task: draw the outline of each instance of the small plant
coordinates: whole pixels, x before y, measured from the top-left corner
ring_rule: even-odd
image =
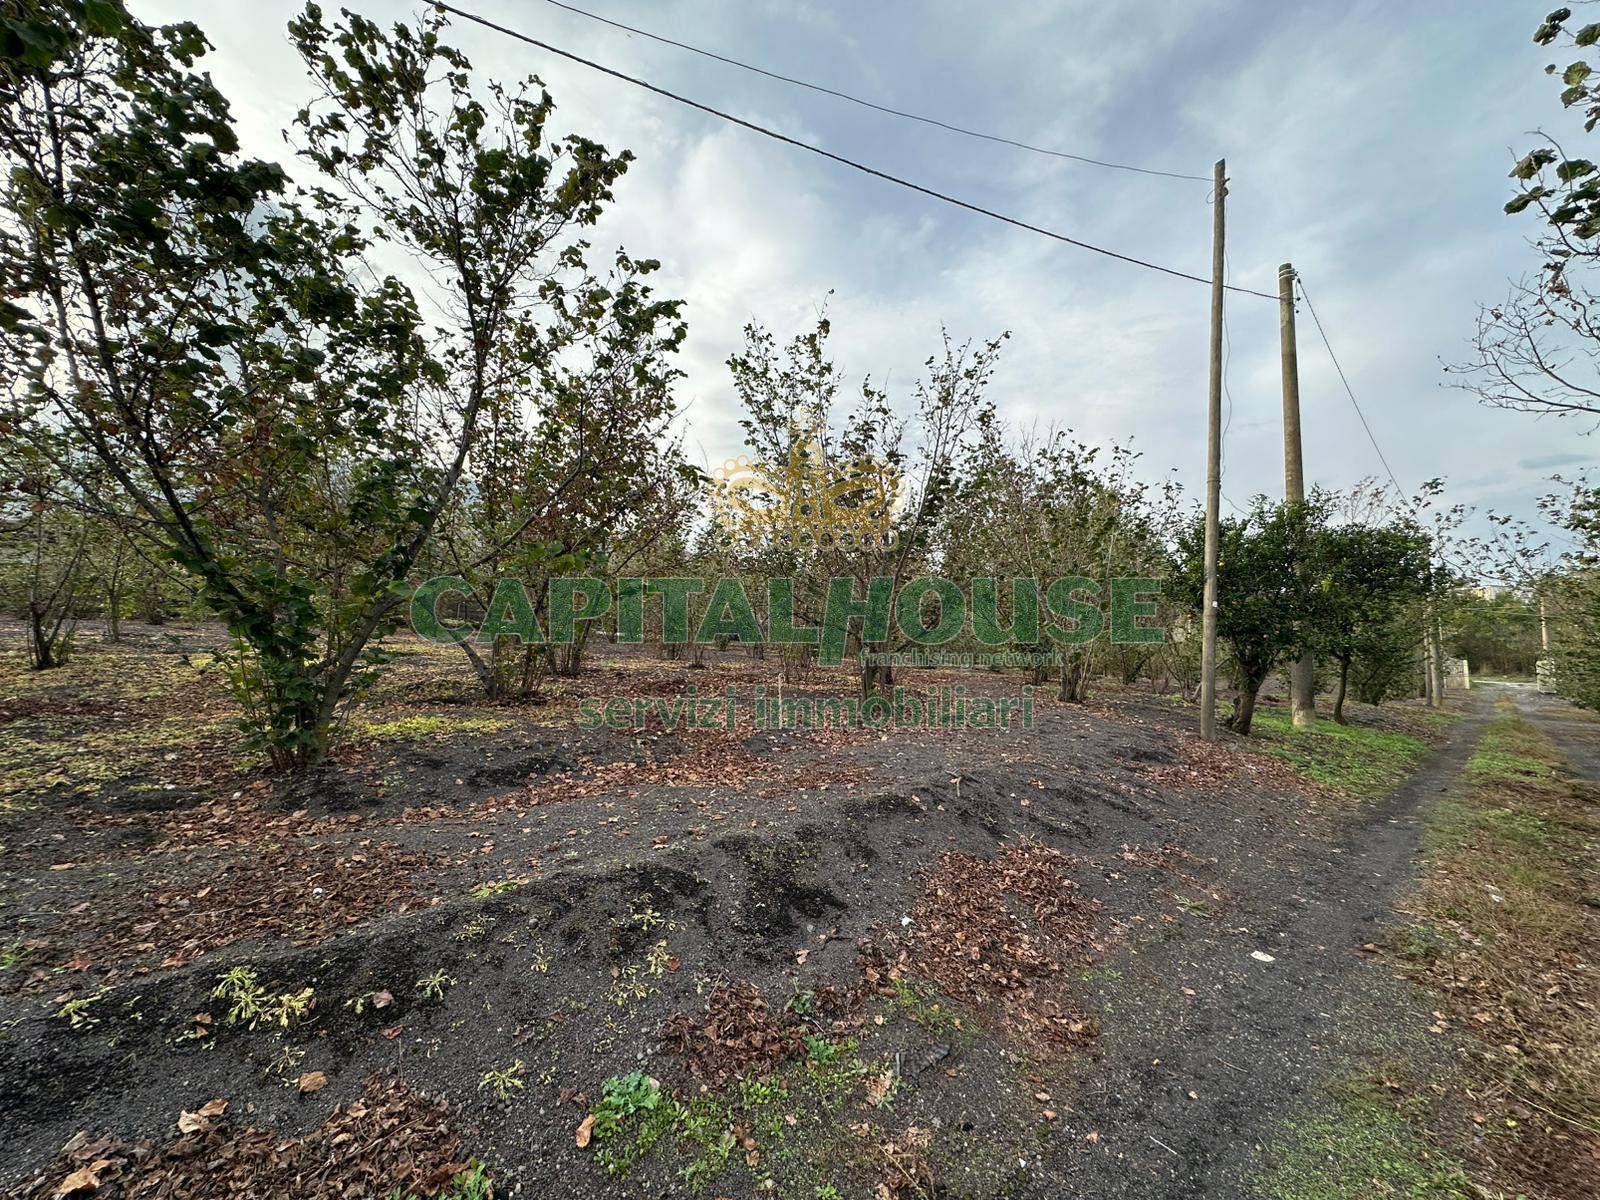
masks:
[[[541,941],[534,949],[531,967],[535,972],[543,974],[548,972],[553,960],[546,950],[544,945]]]
[[[647,932],[665,925],[665,919],[659,911],[654,908],[650,896],[642,895],[632,903],[629,920],[641,929]]]
[[[740,1081],[740,1093],[743,1104],[748,1108],[758,1108],[776,1102],[784,1096],[785,1090],[782,1083],[775,1076],[764,1079],[748,1076]]]
[[[268,989],[260,985],[256,971],[248,966],[238,966],[217,977],[218,981],[212,992],[213,998],[223,1000],[228,1006],[224,1021],[228,1025],[246,1024],[251,1030],[264,1023],[285,1029],[307,1017],[314,1004],[314,990],[308,987],[274,996]]]
[[[933,998],[938,994],[926,986],[914,984],[902,978],[894,978],[889,981],[895,1003],[904,1010],[914,1020],[928,1029],[936,1032],[955,1026],[956,1022],[941,1003]]]
[[[302,1048],[286,1044],[282,1046],[266,1068],[266,1073],[286,1079],[295,1074],[307,1052]]]
[[[441,1002],[447,988],[455,985],[458,981],[440,969],[418,980],[416,984],[416,989],[424,1000]]]
[[[481,913],[476,915],[452,935],[456,941],[465,943],[480,940],[485,936],[492,924],[491,919]]]
[[[803,1038],[807,1053],[807,1063],[819,1067],[826,1066],[834,1062],[841,1054],[843,1049],[840,1044],[815,1035],[807,1035]]]
[[[269,1022],[285,1029],[302,1020],[308,1015],[314,1004],[314,990],[308,986],[297,992],[280,994],[267,1010],[266,1017]]]
[[[256,971],[248,966],[235,966],[220,976],[212,992],[213,998],[222,1000],[229,1006],[224,1019],[229,1026],[245,1023],[254,1028],[265,1012],[269,997],[267,990],[260,986]]]
[[[815,1011],[815,992],[809,988],[804,990],[796,990],[787,1003],[786,1008],[791,1014],[804,1020],[809,1019]]]
[[[815,1186],[814,1193],[815,1200],[841,1200],[841,1194],[836,1186],[831,1183],[826,1183]]]
[[[522,1090],[525,1086],[523,1077],[526,1073],[525,1063],[519,1059],[508,1067],[491,1070],[485,1073],[480,1082],[479,1090],[491,1090],[501,1102],[506,1101],[513,1090]]]
[[[508,878],[496,881],[487,881],[476,886],[470,893],[472,897],[479,899],[485,899],[514,892],[522,886],[522,880]]]
[[[369,1006],[376,1008],[386,1007],[393,999],[392,995],[384,989],[376,992],[368,992],[355,997],[345,1002],[345,1007],[350,1009],[358,1016],[362,1015]]]
[[[10,971],[16,969],[27,956],[27,951],[20,939],[6,947],[0,954],[0,971]]]
[[[613,1003],[619,1008],[625,1008],[632,1002],[648,998],[651,988],[641,976],[639,968],[633,964],[619,971],[615,979],[610,993]]]
[[[58,1018],[66,1020],[71,1028],[75,1029],[92,1026],[98,1024],[98,1017],[92,1015],[90,1008],[104,993],[106,989],[102,989],[91,996],[77,998],[64,1002],[55,1014]]]
[[[594,1118],[593,1135],[602,1142],[611,1139],[631,1117],[655,1111],[662,1101],[660,1086],[656,1080],[640,1072],[636,1071],[624,1076],[614,1076],[606,1080],[602,1086],[602,1098],[591,1114]]]
[[[661,940],[650,948],[646,956],[646,968],[649,975],[658,977],[666,973],[670,968],[672,960],[666,940]]]
[[[491,1181],[483,1165],[476,1160],[471,1160],[466,1169],[453,1176],[443,1191],[438,1193],[436,1200],[492,1200],[493,1195]],[[389,1194],[388,1200],[423,1200],[417,1193],[409,1191],[403,1192],[397,1188]]]

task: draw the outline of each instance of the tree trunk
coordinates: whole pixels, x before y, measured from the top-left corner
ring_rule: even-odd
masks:
[[[537,694],[539,684],[542,677],[542,667],[545,661],[544,657],[538,653],[535,646],[530,644],[524,647],[522,666],[517,698],[528,701]]]
[[[869,656],[862,661],[860,674],[861,690],[861,697],[863,701],[875,694],[892,694],[893,680],[893,670],[891,663],[880,661],[874,661],[870,656],[876,653],[886,652],[866,647],[863,652]]]
[[[29,610],[31,641],[31,662],[34,670],[43,670],[52,669],[62,664],[56,659],[54,641],[46,632],[44,626],[45,614],[41,606],[30,603]]]
[[[1057,697],[1061,702],[1082,703],[1086,700],[1090,661],[1089,655],[1079,652],[1070,652],[1062,656],[1060,672],[1060,685]]]
[[[804,675],[809,665],[812,650],[808,644],[795,647],[785,648],[781,654],[783,683],[791,684],[798,682]]]
[[[1342,725],[1347,724],[1343,708],[1346,695],[1349,674],[1351,667],[1351,658],[1348,654],[1340,658],[1340,667],[1336,694],[1332,714],[1334,722]]]
[[[119,584],[114,581],[108,587],[107,603],[108,635],[108,640],[113,643],[118,643],[121,639],[120,619],[121,597],[121,589]]]
[[[457,643],[465,654],[484,691],[486,699],[492,702],[499,699],[499,683],[497,646],[491,648],[488,659],[479,653],[469,639]]]
[[[1265,679],[1264,675],[1253,678],[1247,678],[1235,694],[1233,711],[1226,722],[1228,728],[1241,736],[1249,737],[1259,690]]]

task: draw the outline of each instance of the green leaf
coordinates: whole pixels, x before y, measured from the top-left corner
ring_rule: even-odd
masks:
[[[1570,86],[1581,85],[1589,76],[1592,72],[1591,68],[1586,62],[1578,61],[1569,65],[1562,74],[1563,82]]]
[[[85,0],[84,9],[84,23],[94,33],[105,36],[112,36],[118,33],[125,27],[127,15],[120,5],[112,0]]]
[[[1557,161],[1557,155],[1551,149],[1541,148],[1530,152],[1515,165],[1511,173],[1512,177],[1524,180],[1532,179],[1545,167]]]
[[[242,329],[235,325],[218,323],[200,326],[196,330],[196,336],[200,343],[207,346],[219,346],[226,345],[235,340],[243,333]]]
[[[46,68],[71,44],[68,32],[59,26],[45,21],[9,18],[4,21],[5,36],[0,41],[0,52],[7,58],[18,59],[28,67]]]

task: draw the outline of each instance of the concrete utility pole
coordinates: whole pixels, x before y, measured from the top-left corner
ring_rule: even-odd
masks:
[[[1430,703],[1432,707],[1442,709],[1445,705],[1445,691],[1446,685],[1442,633],[1442,619],[1436,606],[1430,608],[1428,615],[1429,667],[1431,675]]]
[[[1222,347],[1224,300],[1224,271],[1226,171],[1224,159],[1215,163],[1211,324],[1207,442],[1207,473],[1206,477],[1200,731],[1203,740],[1215,739],[1216,711],[1217,570],[1219,551],[1222,386]]]
[[[1292,503],[1299,503],[1305,500],[1294,294],[1295,271],[1290,263],[1283,263],[1279,269],[1280,323],[1285,483],[1285,498]],[[1293,725],[1298,728],[1310,728],[1315,722],[1314,658],[1309,649],[1290,668],[1290,685]]]

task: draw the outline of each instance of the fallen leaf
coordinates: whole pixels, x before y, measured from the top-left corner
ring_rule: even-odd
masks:
[[[592,1114],[585,1117],[576,1130],[575,1141],[577,1148],[584,1149],[590,1144],[595,1118]]]
[[[311,1094],[322,1090],[328,1082],[325,1074],[320,1071],[310,1071],[301,1075],[298,1080],[298,1089],[301,1094]]]
[[[98,1189],[100,1182],[97,1172],[91,1166],[78,1169],[66,1177],[56,1191],[54,1196],[59,1200],[68,1196]]]
[[[210,1120],[196,1112],[182,1111],[177,1122],[177,1126],[180,1132],[186,1134],[206,1131],[210,1129]]]

